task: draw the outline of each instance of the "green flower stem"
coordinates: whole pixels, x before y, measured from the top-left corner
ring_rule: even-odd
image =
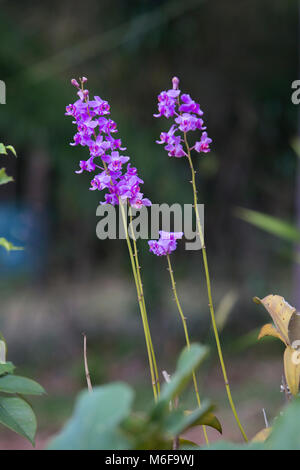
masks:
[[[207,255],[203,231],[198,209],[198,201],[194,168],[191,156],[190,148],[188,142],[186,133],[184,133],[184,138],[187,154],[192,176],[192,183],[194,199],[194,208],[196,217],[197,227],[202,247],[202,251],[205,273],[210,312],[212,324],[222,371],[223,375],[228,398],[232,411],[238,426],[245,441],[248,442],[247,436],[239,419],[232,396],[228,378],[221,345],[216,321],[212,297],[211,287],[211,283],[208,265]]]
[[[139,270],[136,266],[139,266],[138,261],[136,264],[135,260],[131,245],[127,227],[127,222],[125,213],[124,208],[120,199],[119,200],[119,204],[121,209],[122,217],[130,259],[135,282],[136,286],[138,301],[140,309],[144,331],[149,362],[152,385],[154,397],[156,402],[160,389],[157,368],[149,327],[146,310],[141,280]],[[103,160],[103,164],[106,172],[109,176],[109,171],[105,162]],[[82,82],[81,87],[83,92],[84,87]],[[135,251],[137,251],[135,245]],[[84,100],[87,102],[87,99]],[[153,369],[154,366],[155,372]],[[95,136],[95,130],[94,133]]]
[[[190,342],[189,335],[187,327],[186,317],[184,316],[182,308],[178,297],[174,275],[169,255],[167,255],[168,267],[168,268],[170,275],[173,293],[174,293],[174,298],[180,315],[184,330],[186,341],[187,347],[190,348]],[[193,379],[194,387],[197,400],[197,402],[200,409],[201,406],[201,401],[195,372],[193,371],[192,377]],[[206,443],[209,444],[209,442],[207,434],[206,426],[203,426],[203,431]]]
[[[147,331],[148,335],[150,348],[151,352],[155,375],[155,379],[157,388],[158,396],[160,393],[160,384],[158,371],[155,353],[153,345],[149,326],[144,294],[143,289],[143,285],[141,277],[141,269],[139,261],[137,246],[136,240],[134,232],[132,225],[132,213],[130,205],[129,208],[130,223],[131,231],[131,237],[133,241],[134,252],[134,256],[136,268],[138,282],[139,284],[139,288],[141,295],[145,318]]]
[[[145,314],[143,306],[142,295],[140,289],[134,256],[128,232],[126,216],[124,208],[121,201],[119,199],[119,206],[121,211],[124,228],[129,254],[137,292],[138,301],[140,309],[144,331],[149,363],[153,392],[155,401],[157,402],[158,394],[155,375],[152,356],[150,343],[151,341],[151,336],[149,340],[150,333],[148,323]]]

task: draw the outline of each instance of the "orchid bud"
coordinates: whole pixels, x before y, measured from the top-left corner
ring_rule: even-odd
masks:
[[[79,88],[80,86],[76,79],[73,78],[71,81],[71,84],[76,87]]]
[[[176,77],[173,77],[172,82],[173,86],[173,90],[177,90],[179,89],[179,85],[180,81],[178,77],[174,76]]]

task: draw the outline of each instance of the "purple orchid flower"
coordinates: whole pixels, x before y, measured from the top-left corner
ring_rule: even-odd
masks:
[[[150,252],[158,256],[166,256],[170,254],[177,249],[177,240],[183,238],[183,232],[172,232],[160,231],[159,233],[160,237],[159,240],[152,240],[148,241]]]
[[[74,173],[80,174],[84,171],[86,171],[91,172],[95,170],[96,166],[93,161],[93,159],[92,157],[86,161],[80,161],[80,170],[79,170]]]
[[[194,148],[199,154],[201,152],[206,153],[210,151],[209,145],[213,142],[211,141],[213,140],[209,138],[207,134],[207,132],[203,132],[202,137],[201,135],[201,140],[195,143]]]
[[[129,203],[132,207],[137,208],[151,205],[151,201],[143,196],[140,186],[144,183],[142,179],[138,177],[136,168],[129,163],[130,157],[119,154],[127,149],[122,146],[122,139],[112,137],[113,134],[118,132],[117,125],[113,120],[109,118],[110,112],[110,106],[108,102],[97,96],[90,100],[88,90],[84,89],[84,85],[87,81],[87,77],[83,77],[78,84],[77,79],[72,79],[71,83],[78,89],[77,94],[79,98],[74,103],[67,106],[65,114],[74,118],[73,122],[77,127],[77,131],[74,136],[74,140],[70,145],[75,146],[79,145],[88,147],[90,155],[89,159],[85,161],[80,161],[80,169],[75,173],[79,174],[85,172],[94,172],[98,167],[103,171],[92,178],[90,190],[94,191],[99,190],[107,189],[108,193],[104,197],[105,201],[104,204],[118,205],[120,201]],[[170,90],[161,101],[171,105],[179,94],[177,90]],[[122,168],[128,162],[127,169]],[[95,159],[99,159],[97,164]]]
[[[202,135],[199,142],[198,140],[191,149],[195,149],[199,153],[207,153],[211,151],[209,146],[212,142],[205,131],[204,120],[200,117],[204,115],[199,104],[194,101],[189,94],[181,94],[179,87],[179,79],[175,76],[172,80],[173,88],[172,90],[161,92],[158,96],[158,114],[154,114],[155,117],[159,117],[164,116],[168,118],[173,117],[174,122],[168,132],[161,132],[160,139],[155,143],[162,144],[170,157],[175,157],[180,158],[187,155],[183,148],[184,135],[189,132],[193,131],[202,131]]]

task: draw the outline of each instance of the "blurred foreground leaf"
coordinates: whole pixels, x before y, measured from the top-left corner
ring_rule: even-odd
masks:
[[[54,439],[50,445],[50,449],[63,450],[114,450],[128,449],[132,448],[125,434],[122,434],[118,426],[124,418],[128,416],[130,412],[133,399],[133,392],[125,383],[115,383],[94,388],[92,393],[85,391],[81,393],[78,399],[73,416],[61,433]]]
[[[204,424],[216,428],[221,432],[221,426],[218,420],[212,413],[213,407],[208,401],[204,401],[201,407],[189,413],[185,413],[183,409],[179,408],[170,409],[170,402],[182,392],[189,382],[193,372],[199,365],[207,353],[207,348],[194,343],[190,348],[185,348],[179,358],[176,370],[169,383],[164,384],[160,398],[151,408],[149,413],[142,413],[136,414],[132,412],[131,407],[134,393],[125,383],[116,383],[94,388],[92,393],[83,392],[78,399],[73,416],[62,431],[52,442],[49,448],[54,450],[101,450],[142,449],[146,450],[157,449],[172,449],[173,439],[193,426]]]
[[[178,416],[171,414],[166,424],[166,430],[175,436],[178,436],[187,430],[193,427],[197,426],[204,425],[212,427],[222,433],[222,428],[220,423],[218,419],[212,414],[213,407],[209,401],[203,402],[201,407],[192,412],[188,412],[182,413],[178,410]]]
[[[300,434],[299,430],[300,416],[300,397],[296,397],[289,405],[287,405],[279,417],[274,420],[274,426],[270,429],[266,429],[254,437],[254,442],[246,444],[240,445],[233,443],[222,441],[213,444],[205,448],[205,450],[300,450]],[[257,442],[258,439],[265,439],[264,442]]]
[[[267,440],[265,445],[267,449],[276,450],[300,450],[300,434],[299,430],[300,422],[300,397],[297,397],[285,408],[282,414],[278,418],[275,423],[274,428],[270,436]]]

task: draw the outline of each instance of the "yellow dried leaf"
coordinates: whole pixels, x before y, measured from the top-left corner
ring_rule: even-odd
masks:
[[[260,302],[267,310],[271,316],[274,322],[277,329],[280,333],[284,340],[286,344],[289,344],[288,327],[291,318],[296,309],[288,304],[282,296],[276,295],[269,295],[262,299],[255,298],[255,302]]]
[[[284,358],[284,366],[286,381],[291,393],[295,396],[297,395],[299,390],[300,374],[300,351],[296,351],[296,350],[289,346],[285,349]]]
[[[278,338],[285,344],[286,344],[284,339],[279,332],[274,326],[273,324],[265,324],[261,329],[258,338],[259,340],[264,337],[266,336],[270,336]]]
[[[272,430],[272,428],[270,427],[266,428],[265,428],[259,432],[253,437],[252,442],[264,442],[269,436]]]

